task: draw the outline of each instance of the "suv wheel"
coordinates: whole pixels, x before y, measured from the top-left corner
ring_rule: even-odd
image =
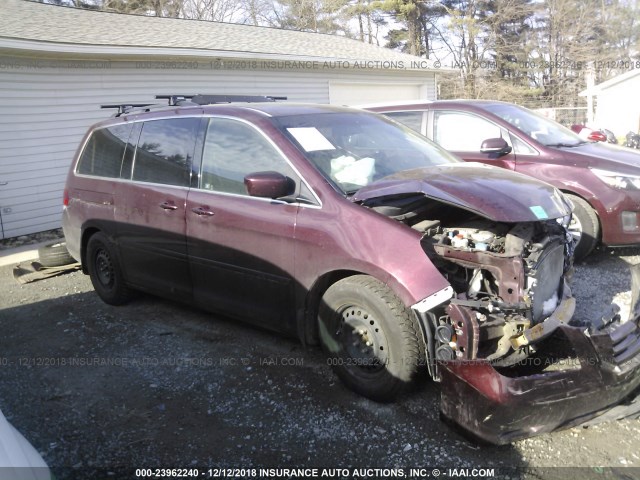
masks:
[[[424,351],[419,335],[419,327],[413,313],[395,295],[386,285],[369,276],[357,275],[340,280],[330,287],[323,296],[319,311],[319,334],[323,349],[329,354],[329,361],[338,377],[350,388],[361,395],[377,401],[391,401],[414,380],[420,366],[424,364]]]
[[[588,202],[577,196],[567,194],[566,197],[570,200],[574,207],[573,217],[569,227],[569,231],[577,242],[574,256],[576,260],[580,260],[588,256],[598,243],[600,231],[599,223],[597,215]]]
[[[120,305],[125,303],[131,299],[132,293],[125,283],[123,277],[122,272],[116,252],[108,238],[102,233],[96,233],[88,240],[86,258],[88,271],[94,288],[100,297],[105,303],[113,305]]]

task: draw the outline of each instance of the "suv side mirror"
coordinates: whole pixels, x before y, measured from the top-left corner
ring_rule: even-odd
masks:
[[[248,174],[244,178],[244,183],[250,196],[275,199],[290,195],[294,192],[295,188],[294,182],[286,176],[274,171],[268,171],[266,172],[256,172]]]
[[[494,155],[497,157],[510,153],[512,149],[503,138],[493,138],[492,139],[488,139],[482,142],[480,152],[487,154]]]

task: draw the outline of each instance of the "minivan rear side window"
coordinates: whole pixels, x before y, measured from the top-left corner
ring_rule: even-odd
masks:
[[[146,182],[189,187],[190,179],[190,172],[195,146],[195,141],[200,123],[200,118],[180,118],[148,121],[144,123],[135,156],[133,171],[133,180]]]
[[[131,129],[131,124],[122,124],[95,130],[92,134],[85,147],[77,167],[76,173],[111,178],[116,178],[120,177],[121,164],[126,145]]]

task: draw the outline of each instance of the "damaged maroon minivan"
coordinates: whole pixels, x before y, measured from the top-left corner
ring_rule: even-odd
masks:
[[[345,108],[275,103],[266,99],[201,96],[170,98],[170,106],[122,106],[114,118],[91,127],[80,146],[66,182],[63,223],[69,252],[82,263],[100,297],[109,304],[123,304],[138,290],[179,300],[300,338],[306,344],[321,343],[337,375],[353,390],[375,400],[390,401],[424,369],[442,383],[442,413],[462,428],[490,442],[501,443],[585,422],[632,398],[640,382],[640,337],[637,319],[622,324],[617,316],[593,326],[572,318],[575,304],[568,282],[572,269],[573,238],[566,229],[571,219],[570,205],[556,188],[526,176],[481,164],[463,163],[423,137],[379,115]],[[634,407],[617,407],[616,416],[633,414]]]

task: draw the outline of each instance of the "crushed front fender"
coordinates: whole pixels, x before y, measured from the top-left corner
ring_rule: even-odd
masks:
[[[557,345],[565,345],[570,354],[564,358],[540,356],[527,359],[530,368],[499,368],[486,361],[453,361],[440,363],[441,382],[441,411],[444,417],[472,435],[492,444],[505,444],[524,438],[580,425],[590,425],[604,421],[629,417],[640,417],[640,335],[639,316],[625,323],[615,322],[595,332],[586,327],[561,325],[547,342]]]

